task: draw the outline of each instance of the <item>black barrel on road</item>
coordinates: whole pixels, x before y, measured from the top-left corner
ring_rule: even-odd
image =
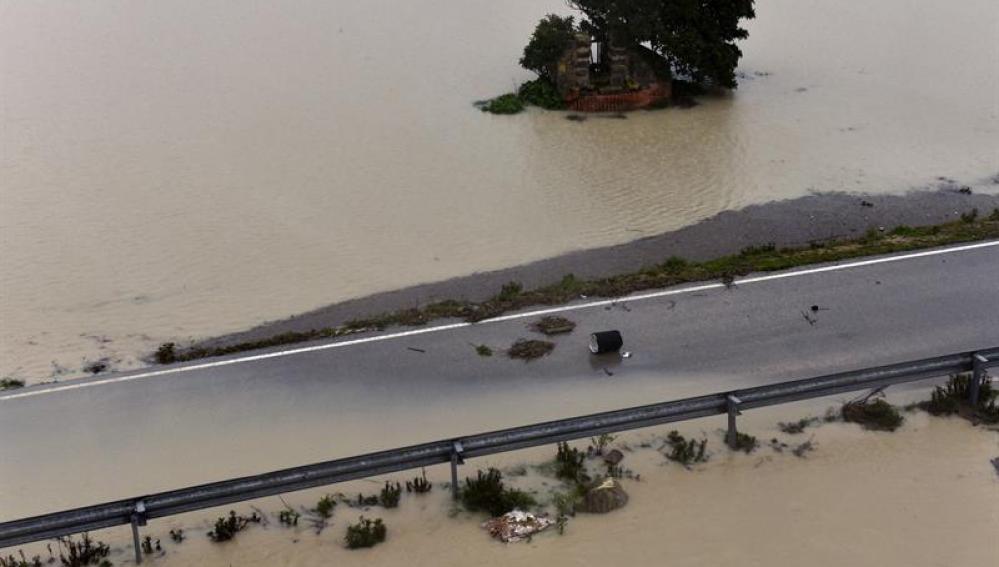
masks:
[[[615,330],[607,331],[597,332],[590,335],[589,347],[591,352],[595,354],[599,354],[619,351],[623,344],[623,340],[619,331]]]

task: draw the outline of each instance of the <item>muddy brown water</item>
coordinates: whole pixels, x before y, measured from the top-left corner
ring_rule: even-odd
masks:
[[[78,374],[85,361],[107,356],[123,369],[163,341],[222,334],[364,294],[522,263],[581,248],[619,243],[694,223],[722,210],[820,191],[896,192],[938,184],[940,175],[985,192],[984,181],[999,171],[999,45],[994,41],[999,4],[986,0],[950,4],[891,0],[876,3],[760,0],[740,69],[740,88],[730,96],[703,100],[699,107],[570,122],[560,113],[534,111],[512,117],[484,116],[471,102],[506,91],[530,76],[515,63],[534,22],[546,12],[566,10],[562,2],[437,1],[414,4],[304,0],[287,6],[244,6],[218,0],[76,3],[4,2],[0,10],[0,374],[33,381]]]

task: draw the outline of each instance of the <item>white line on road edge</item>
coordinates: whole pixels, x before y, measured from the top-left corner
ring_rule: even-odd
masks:
[[[624,301],[631,302],[721,288],[726,286],[722,283],[712,283],[694,286],[563,306],[495,317],[475,323],[463,322],[318,345],[225,360],[198,364],[85,382],[54,385],[48,388],[0,396],[0,401],[29,397],[45,394],[194,371],[305,353],[332,349],[449,330],[532,317],[549,314],[580,310],[610,305]],[[861,267],[998,246],[999,240],[944,248],[851,262],[735,280],[735,285],[742,285]]]

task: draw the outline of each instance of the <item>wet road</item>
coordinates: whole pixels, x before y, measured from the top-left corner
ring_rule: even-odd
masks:
[[[745,278],[729,289],[719,284],[680,287],[652,297],[602,305],[576,305],[563,314],[579,324],[573,333],[553,339],[558,344],[550,356],[528,363],[509,359],[501,352],[518,338],[539,337],[529,327],[537,315],[376,340],[361,336],[336,347],[269,357],[256,356],[226,365],[207,360],[154,375],[136,372],[59,385],[38,386],[0,396],[0,521],[62,508],[450,436],[715,391],[999,345],[999,246],[989,245],[877,263],[855,262],[841,268],[822,268]],[[588,355],[588,332],[614,328],[622,332],[630,358],[607,360]],[[483,358],[474,351],[477,344],[488,344],[497,354]]]

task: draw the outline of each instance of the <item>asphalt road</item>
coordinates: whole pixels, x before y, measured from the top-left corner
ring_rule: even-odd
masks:
[[[85,504],[466,433],[740,387],[999,345],[999,243],[926,255],[900,254],[891,261],[860,262],[744,278],[731,288],[713,284],[679,287],[648,298],[593,305],[582,299],[562,313],[579,324],[573,333],[553,339],[558,344],[550,356],[527,363],[507,358],[502,351],[518,338],[542,338],[529,328],[538,315],[403,334],[362,335],[330,344],[307,345],[313,350],[286,349],[124,374],[0,393],[0,521]],[[621,330],[629,357],[593,357],[586,351],[589,332],[607,329]],[[496,352],[491,358],[476,355],[476,344],[486,344]]]

